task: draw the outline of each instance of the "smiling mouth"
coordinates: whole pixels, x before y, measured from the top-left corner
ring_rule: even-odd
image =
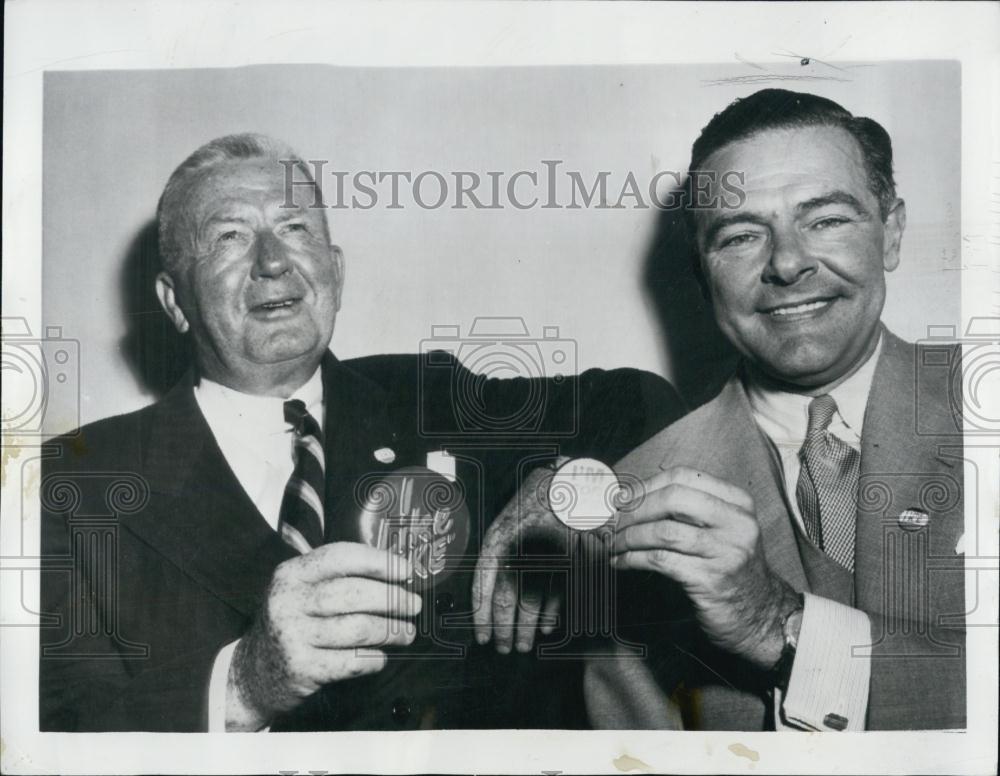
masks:
[[[773,318],[785,318],[805,316],[828,307],[835,300],[832,298],[825,298],[792,305],[786,305],[770,308],[764,311]]]
[[[300,298],[285,299],[269,301],[254,305],[251,309],[253,312],[262,313],[271,313],[279,311],[288,310],[295,307],[301,300]]]

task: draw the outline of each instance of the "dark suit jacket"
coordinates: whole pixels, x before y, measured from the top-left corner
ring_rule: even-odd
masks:
[[[199,409],[188,378],[157,403],[138,412],[102,420],[51,443],[42,481],[42,610],[57,618],[41,631],[40,726],[43,731],[136,730],[194,731],[207,729],[207,686],[216,651],[246,631],[276,566],[295,554],[269,526],[233,475]],[[478,380],[439,352],[431,368],[417,356],[377,356],[339,363],[330,353],[322,362],[326,409],[327,505],[347,504],[360,477],[409,465],[424,465],[426,452],[446,447],[455,454],[473,519],[466,569],[472,568],[484,524],[514,491],[518,477],[559,452],[571,454],[599,451],[612,461],[681,412],[675,392],[661,379],[635,370],[591,371],[558,383],[536,380]],[[501,726],[510,684],[486,651],[471,650],[470,574],[458,572],[425,597],[423,628],[431,633],[394,657],[380,674],[333,684],[272,725],[272,730]],[[475,386],[484,411],[497,418],[518,417],[524,422],[507,434],[488,434],[455,415],[456,385]],[[397,457],[391,465],[379,464],[372,451],[392,447]],[[536,415],[522,412],[528,401],[538,404]],[[335,511],[331,539],[339,538]]]
[[[809,591],[865,611],[872,622],[872,660],[867,729],[920,729],[965,727],[964,574],[956,546],[964,530],[961,418],[953,408],[962,406],[951,381],[958,356],[956,348],[929,350],[910,345],[885,331],[882,354],[876,368],[864,420],[856,530],[855,570],[853,578],[819,551],[798,530],[779,484],[780,470],[755,422],[741,380],[735,376],[715,399],[661,432],[620,462],[616,468],[643,478],[674,465],[693,466],[745,488],[754,497],[766,558],[772,569],[798,590]],[[615,660],[591,662],[586,671],[587,710],[595,727],[727,729],[757,730],[768,728],[770,678],[709,646],[698,630],[682,593],[658,575],[629,572],[621,575],[622,639],[646,646],[646,660],[627,659],[621,647],[614,648]],[[925,528],[899,521],[901,513],[913,509],[930,516]]]

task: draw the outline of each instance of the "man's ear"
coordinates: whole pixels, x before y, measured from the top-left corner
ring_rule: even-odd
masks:
[[[176,300],[174,281],[168,273],[162,271],[157,274],[155,282],[156,293],[162,308],[181,334],[186,333],[190,327],[186,317]]]
[[[335,296],[336,309],[339,313],[341,305],[341,296],[344,284],[345,274],[345,265],[343,252],[338,245],[331,244],[330,248],[331,252],[331,257],[334,265],[335,281],[336,285]]]
[[[901,199],[897,199],[885,220],[884,228],[885,232],[883,251],[883,266],[885,271],[890,272],[896,269],[899,264],[901,243],[906,224],[906,213],[905,202]]]

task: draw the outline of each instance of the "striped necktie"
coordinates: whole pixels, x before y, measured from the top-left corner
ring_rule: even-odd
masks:
[[[853,571],[856,511],[860,464],[860,452],[827,431],[837,408],[835,400],[829,395],[814,397],[809,406],[809,421],[805,440],[799,452],[801,467],[796,490],[796,497],[809,538],[828,555],[849,571]]]
[[[295,463],[293,472],[286,486],[280,510],[279,527],[283,539],[303,555],[323,543],[325,523],[324,510],[325,476],[325,463],[322,431],[301,400],[294,399],[284,402],[284,419],[294,428],[295,438],[293,455]]]

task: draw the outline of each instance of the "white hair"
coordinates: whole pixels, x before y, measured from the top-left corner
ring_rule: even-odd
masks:
[[[206,171],[229,162],[260,159],[291,162],[315,186],[316,181],[306,163],[287,143],[265,135],[254,133],[239,133],[214,139],[198,148],[179,165],[171,175],[160,197],[157,209],[159,249],[162,264],[168,271],[176,266],[183,257],[181,247],[175,233],[175,222],[184,202],[189,185],[193,178],[203,176]]]

